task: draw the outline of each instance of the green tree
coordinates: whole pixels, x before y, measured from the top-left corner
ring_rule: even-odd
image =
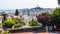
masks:
[[[29,22],[29,25],[32,26],[38,26],[38,21],[37,20],[33,20]]]
[[[53,17],[51,18],[51,22],[53,26],[53,30],[54,28],[54,24],[58,29],[60,26],[60,8],[56,8],[53,13]]]
[[[5,22],[4,20],[3,27],[7,28],[11,28],[14,24],[15,26],[15,22],[12,20],[6,20]]]
[[[16,9],[15,14],[17,17],[19,14],[18,9]]]
[[[60,15],[60,8],[56,8],[53,13],[54,17],[56,15]]]

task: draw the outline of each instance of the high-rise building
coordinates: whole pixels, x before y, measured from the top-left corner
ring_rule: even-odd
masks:
[[[58,5],[60,5],[60,0],[58,0]]]

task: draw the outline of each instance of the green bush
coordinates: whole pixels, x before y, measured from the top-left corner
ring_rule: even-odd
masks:
[[[12,20],[6,20],[5,22],[4,20],[3,27],[10,28],[14,25],[15,25],[15,22]]]
[[[15,19],[11,19],[16,22],[16,25],[14,26],[20,26],[20,27],[26,24],[25,23],[22,19],[21,19],[17,18]]]
[[[38,26],[38,21],[37,20],[33,20],[29,22],[29,25],[32,26]]]

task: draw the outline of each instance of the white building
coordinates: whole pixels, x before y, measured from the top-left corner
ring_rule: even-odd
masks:
[[[33,19],[37,20],[38,19],[34,16],[23,15],[23,19],[24,17],[23,21],[24,20],[26,24],[25,27],[29,27],[29,21],[31,21]]]
[[[0,31],[3,31],[2,22],[2,20],[3,16],[1,14],[0,17]]]

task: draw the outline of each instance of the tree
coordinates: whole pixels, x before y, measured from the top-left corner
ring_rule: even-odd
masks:
[[[18,9],[16,9],[15,14],[17,17],[19,14]]]
[[[58,29],[60,26],[60,8],[56,8],[53,13],[53,16],[51,21],[53,24],[53,30],[54,28],[54,24]]]
[[[51,16],[49,13],[42,13],[42,14],[37,16],[37,18],[38,22],[44,24],[42,25],[46,27],[46,25],[50,26],[50,24],[51,24],[49,20],[50,20]]]
[[[1,13],[3,17],[2,23],[3,22],[6,20],[7,20],[7,15],[9,15],[4,12]]]
[[[37,20],[33,20],[29,22],[29,25],[32,26],[38,26],[38,21]]]
[[[3,27],[7,28],[11,28],[14,24],[15,26],[15,22],[12,20],[6,20],[5,22],[4,20]]]
[[[59,15],[60,13],[60,8],[56,8],[53,13],[54,17],[56,15]]]

